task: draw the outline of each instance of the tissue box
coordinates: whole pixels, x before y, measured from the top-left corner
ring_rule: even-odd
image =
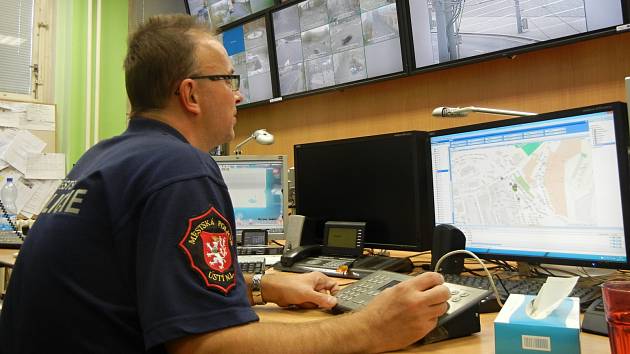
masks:
[[[545,318],[537,320],[528,316],[525,310],[528,303],[533,300],[536,296],[515,294],[511,294],[494,321],[495,335],[495,354],[530,353],[545,354],[549,353],[556,354],[580,354],[580,348],[579,335],[580,331],[579,320],[579,297],[568,297],[554,310]]]

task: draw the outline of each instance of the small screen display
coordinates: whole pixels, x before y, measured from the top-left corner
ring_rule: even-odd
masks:
[[[353,228],[340,228],[332,227],[328,229],[327,246],[331,247],[350,248],[356,248],[357,236],[357,230]]]

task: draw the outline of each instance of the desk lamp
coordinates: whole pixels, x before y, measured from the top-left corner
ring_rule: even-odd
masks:
[[[270,133],[263,129],[258,129],[253,132],[250,136],[235,146],[234,155],[240,155],[242,152],[241,147],[253,139],[258,143],[262,145],[269,145],[274,143],[274,136]]]
[[[466,116],[471,112],[479,112],[484,113],[504,115],[519,116],[532,116],[537,115],[537,113],[514,111],[508,110],[487,108],[470,106],[468,107],[437,107],[432,111],[432,115],[436,117],[462,117]]]

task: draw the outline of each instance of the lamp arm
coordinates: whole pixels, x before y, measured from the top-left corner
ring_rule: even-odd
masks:
[[[253,139],[254,139],[254,135],[250,135],[249,137],[238,144],[236,145],[233,153],[236,155],[240,155],[242,153],[241,148],[244,145]]]
[[[530,112],[515,111],[509,110],[497,109],[478,107],[470,106],[472,107],[466,107],[461,109],[464,110],[484,113],[504,115],[519,116],[533,116],[538,114]]]

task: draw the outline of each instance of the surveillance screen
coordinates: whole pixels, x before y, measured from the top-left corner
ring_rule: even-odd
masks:
[[[273,13],[273,22],[281,95],[288,95],[379,76],[400,72],[403,68],[398,22],[397,8],[394,0],[308,0]]]
[[[623,23],[621,0],[437,0],[409,0],[409,4],[416,68],[494,52],[537,43],[618,25]]]
[[[235,70],[235,73],[240,75],[241,82],[239,91],[244,98],[240,105],[269,99],[273,97],[271,78],[265,18],[263,17],[230,29],[218,35],[227,51]]]
[[[191,16],[196,16],[199,22],[208,23],[213,27],[217,28],[235,21],[241,18],[268,8],[274,5],[274,0],[187,0]]]

